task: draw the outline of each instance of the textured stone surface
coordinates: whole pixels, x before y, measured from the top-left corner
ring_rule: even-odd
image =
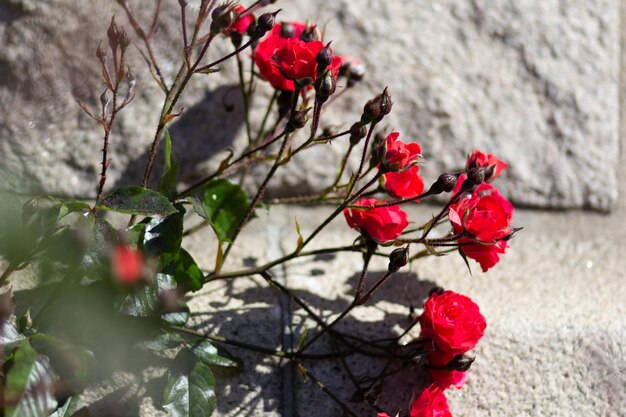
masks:
[[[412,2],[355,0],[277,3],[286,19],[317,18],[337,52],[359,57],[369,68],[365,85],[345,95],[325,117],[326,123],[346,127],[358,118],[363,102],[388,84],[396,102],[394,113],[380,129],[394,128],[422,143],[426,162],[422,172],[431,181],[440,170],[460,167],[466,153],[477,147],[491,151],[512,163],[503,186],[515,202],[532,206],[610,208],[617,195],[618,117],[619,2],[608,0],[547,1],[419,0]],[[4,167],[58,192],[92,194],[97,180],[101,133],[76,105],[75,98],[94,105],[101,90],[92,56],[99,39],[103,39],[110,15],[117,11],[120,22],[125,19],[115,2],[58,0],[1,0],[0,5],[0,36],[4,42],[0,54],[0,146]],[[219,74],[193,81],[183,103],[187,114],[171,127],[185,178],[190,179],[215,164],[215,151],[239,141],[242,135],[241,104],[234,82],[235,65],[231,63]],[[136,53],[130,63],[139,75],[137,101],[123,113],[113,136],[111,182],[136,183],[141,176],[162,98]],[[334,171],[321,161],[338,161],[342,145],[318,147],[303,160],[281,171],[271,187],[284,193],[300,192],[329,181]],[[155,48],[168,80],[176,72],[179,55],[170,45],[179,45],[176,2],[165,2]],[[220,41],[210,56],[218,57],[231,46]],[[145,22],[149,22],[151,9],[136,1]]]

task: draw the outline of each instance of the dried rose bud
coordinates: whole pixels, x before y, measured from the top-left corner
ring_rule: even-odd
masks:
[[[449,192],[453,191],[456,185],[457,181],[457,176],[453,174],[447,173],[442,173],[439,177],[435,183],[433,183],[428,192],[430,195],[434,195],[439,194],[443,192]]]
[[[361,123],[357,122],[357,123],[353,124],[350,130],[350,142],[353,146],[359,143],[361,139],[363,139],[367,134],[367,127]]]
[[[409,252],[408,247],[401,247],[403,248],[398,248],[392,251],[389,257],[388,272],[392,273],[397,272],[401,268],[407,264],[409,260]]]

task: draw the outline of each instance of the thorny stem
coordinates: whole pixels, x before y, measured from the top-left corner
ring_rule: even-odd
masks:
[[[96,207],[100,201],[104,187],[107,178],[106,176],[108,165],[109,167],[108,152],[109,140],[113,125],[115,121],[117,114],[118,109],[117,106],[117,87],[113,91],[113,105],[112,109],[111,116],[108,123],[106,124],[103,141],[102,156],[100,179],[95,202],[94,207]]]
[[[347,195],[350,195],[351,192],[357,181],[358,181],[362,171],[365,160],[368,150],[370,140],[375,126],[376,126],[376,122],[371,122],[366,138],[358,170],[353,177],[353,181],[351,181],[347,191]]]
[[[244,114],[246,130],[249,145],[252,145],[252,136],[250,123],[249,104],[249,97],[245,87],[244,70],[243,63],[240,56],[236,54],[236,58],[238,69],[239,81],[239,85],[242,97],[244,108]]]

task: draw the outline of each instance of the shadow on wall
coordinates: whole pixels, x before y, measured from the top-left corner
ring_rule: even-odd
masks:
[[[243,102],[238,85],[225,85],[211,91],[207,91],[204,97],[190,108],[185,109],[181,116],[174,121],[169,127],[173,143],[174,158],[179,168],[179,181],[187,182],[200,179],[206,170],[207,161],[214,160],[216,155],[223,152],[225,148],[232,146],[238,131],[242,126],[244,122]],[[129,185],[138,185],[141,181],[149,153],[149,147],[141,156],[129,163],[114,187]],[[162,138],[151,177],[150,186],[155,187],[163,171],[165,142]]]

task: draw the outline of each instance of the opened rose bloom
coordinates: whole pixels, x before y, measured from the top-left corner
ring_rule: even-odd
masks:
[[[277,89],[287,91],[295,91],[294,80],[308,79],[315,81],[317,74],[317,67],[316,56],[325,46],[319,39],[306,42],[300,36],[308,29],[307,25],[297,22],[277,23],[266,37],[261,41],[256,49],[254,57],[261,76]],[[342,61],[340,57],[334,56],[331,64],[328,68],[336,78]]]
[[[414,165],[404,171],[398,172],[388,172],[384,174],[381,182],[383,187],[391,194],[400,198],[411,198],[420,195],[424,189],[424,184],[423,180],[419,174],[419,169],[418,165]]]
[[[349,226],[365,234],[378,243],[385,243],[395,240],[403,231],[408,225],[407,214],[397,206],[392,206],[388,207],[364,208],[353,207],[344,209],[344,215]],[[353,206],[374,206],[381,203],[377,200],[364,198],[356,202]]]
[[[120,244],[115,246],[113,249],[111,263],[112,261],[112,271],[115,278],[122,284],[132,284],[140,280],[143,272],[144,262],[144,258],[142,252],[127,245]]]
[[[502,171],[508,167],[508,164],[502,161],[493,154],[485,153],[478,150],[474,150],[468,158],[466,167],[468,170],[474,167],[478,166],[488,168],[493,167],[493,172],[491,176],[486,181],[491,181],[498,177],[502,172]]]
[[[447,399],[443,391],[435,385],[432,385],[423,390],[421,394],[412,404],[409,416],[412,417],[452,417],[447,401]]]
[[[455,355],[462,354],[474,348],[483,335],[486,327],[486,321],[479,308],[470,298],[452,291],[445,291],[440,294],[434,292],[425,303],[423,313],[420,317],[421,337],[431,339],[437,350],[452,359]],[[437,363],[436,366],[442,366],[446,363]]]
[[[470,236],[459,239],[460,249],[464,255],[479,262],[484,273],[499,261],[499,255],[504,253],[508,245],[504,239],[512,233],[511,224],[514,208],[510,202],[500,195],[496,187],[487,183],[483,183],[477,187],[475,191],[450,206],[449,216],[454,232],[458,234],[463,232]]]
[[[421,148],[419,144],[415,143],[406,143],[399,140],[399,132],[391,132],[386,138],[381,147],[380,162],[385,171],[397,172],[405,170],[415,163],[417,158],[421,153]]]

